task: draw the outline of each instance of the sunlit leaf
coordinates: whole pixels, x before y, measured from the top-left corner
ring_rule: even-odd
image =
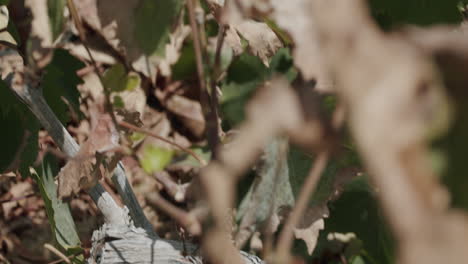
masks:
[[[151,145],[146,145],[142,153],[142,157],[140,159],[140,163],[143,169],[149,174],[159,171],[163,170],[169,163],[171,161],[175,151]]]
[[[132,90],[140,85],[140,77],[133,73],[127,73],[125,66],[119,63],[114,65],[109,69],[105,73],[103,77],[103,83],[106,88],[114,92],[121,92],[127,90]]]

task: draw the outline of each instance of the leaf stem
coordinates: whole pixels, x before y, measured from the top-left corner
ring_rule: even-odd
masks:
[[[193,157],[198,161],[199,161],[202,166],[205,166],[207,163],[204,159],[199,156],[193,151],[189,149],[182,146],[175,142],[160,136],[146,129],[138,127],[124,121],[120,121],[119,124],[121,126],[132,130],[138,132],[151,136],[174,146],[187,153]]]

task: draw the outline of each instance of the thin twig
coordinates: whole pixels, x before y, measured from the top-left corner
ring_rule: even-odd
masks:
[[[294,227],[296,226],[307,207],[311,194],[313,193],[322,173],[325,168],[329,158],[329,152],[326,150],[318,154],[317,158],[316,158],[308,176],[300,192],[299,197],[293,210],[290,214],[285,223],[279,237],[277,249],[278,258],[280,263],[288,258],[290,249],[292,245]]]
[[[53,246],[47,243],[45,243],[43,247],[47,249],[56,255],[61,258],[61,260],[67,263],[71,263],[70,259],[65,255]]]
[[[212,118],[211,122],[208,127],[216,134],[216,139],[213,153],[213,157],[215,160],[218,156],[217,144],[219,144],[219,136],[221,131],[221,127],[219,115],[219,100],[217,91],[216,87],[219,80],[219,76],[221,72],[221,54],[224,41],[226,33],[226,25],[221,25],[218,33],[214,64],[213,65],[211,71],[212,72],[210,85],[211,87],[211,94],[210,98],[211,108],[211,114]]]
[[[300,192],[299,197],[294,208],[290,214],[281,232],[278,240],[277,249],[278,259],[281,261],[287,258],[293,243],[293,232],[295,227],[299,222],[300,219],[307,207],[310,197],[313,193],[316,187],[322,173],[326,167],[330,154],[330,150],[326,149],[321,151],[317,156],[306,180]],[[333,114],[331,122],[334,129],[339,130],[344,122],[345,112],[344,104],[338,104]]]
[[[124,121],[120,121],[119,124],[120,126],[151,136],[174,146],[187,153],[193,157],[198,161],[199,161],[202,166],[205,166],[207,163],[203,158],[199,156],[193,151],[178,144],[178,143],[171,141],[152,132],[146,129],[140,128],[136,126]]]
[[[200,34],[196,20],[195,15],[194,4],[193,0],[188,0],[187,4],[192,32],[192,34],[194,45],[196,62],[198,79],[199,79],[200,95],[200,100],[203,112],[206,122],[206,132],[207,136],[208,144],[213,154],[213,158],[216,158],[217,154],[217,148],[220,142],[219,135],[218,115],[217,104],[212,104],[213,97],[216,97],[216,94],[211,93],[211,100],[210,95],[206,86],[206,81],[204,71],[204,65],[202,55],[203,54],[201,45]],[[216,98],[214,102],[217,102],[217,98]]]
[[[185,201],[186,197],[187,189],[190,184],[188,183],[182,184],[177,184],[166,171],[160,171],[162,172],[157,172],[153,174],[156,179],[164,186],[164,188],[169,195],[171,195],[174,200],[179,203]]]
[[[187,5],[189,13],[190,22],[192,30],[192,35],[194,44],[196,63],[197,72],[199,83],[200,88],[201,92],[206,91],[204,74],[203,65],[202,52],[200,40],[199,31],[196,21],[193,0],[188,0]]]

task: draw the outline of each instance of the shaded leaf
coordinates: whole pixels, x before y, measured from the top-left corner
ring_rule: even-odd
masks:
[[[240,220],[239,230],[236,236],[236,245],[242,247],[243,245],[253,232],[268,230],[268,232],[275,232],[279,224],[279,218],[280,210],[290,207],[294,204],[294,198],[289,180],[289,172],[287,163],[288,141],[284,138],[275,138],[265,147],[264,154],[256,169],[256,176],[252,185],[240,204],[236,217]]]
[[[5,129],[0,129],[0,144],[2,147],[0,154],[0,172],[9,171],[19,169],[23,175],[29,175],[29,166],[35,161],[38,150],[38,137],[39,125],[35,118],[26,106],[20,101],[16,97],[3,81],[0,81],[0,122]]]
[[[183,0],[139,0],[123,1],[101,0],[96,2],[78,4],[78,11],[81,15],[88,23],[102,34],[109,44],[117,50],[123,52],[134,69],[155,81],[156,73],[160,64],[163,62],[167,65],[162,66],[164,74],[168,71],[168,65],[172,65],[178,57],[177,54],[183,40],[188,34],[187,28],[181,23],[177,23],[183,4]],[[170,42],[170,47],[165,46]],[[165,54],[168,49],[170,54]],[[174,32],[171,39],[170,34]]]
[[[52,40],[55,40],[59,35],[62,32],[64,24],[64,9],[66,4],[66,0],[49,0],[47,1],[48,7],[48,12],[49,18],[52,34]]]
[[[53,58],[49,65],[45,69],[45,75],[42,82],[43,92],[44,97],[49,105],[62,123],[66,124],[70,119],[69,109],[79,115],[80,111],[79,106],[79,97],[80,95],[77,89],[78,84],[82,83],[82,81],[75,72],[86,65],[71,55],[67,51],[60,49],[56,49],[54,52]]]
[[[171,27],[179,13],[184,2],[180,0],[141,0],[135,12],[135,36],[142,51],[147,55],[151,55],[159,50],[164,53],[163,46],[169,40],[169,36],[171,29]]]
[[[460,22],[461,16],[457,8],[457,4],[461,1],[457,0],[431,1],[427,0],[369,0],[370,7],[374,13],[383,13],[387,15],[393,27],[394,26],[398,26],[406,23],[424,25],[442,23],[455,23]]]
[[[374,191],[368,184],[366,177],[362,176],[355,179],[346,186],[344,192],[339,199],[329,205],[330,209],[330,216],[327,220],[326,218],[324,236],[320,238],[324,240],[325,234],[332,232],[347,233],[351,232],[355,234],[358,239],[362,241],[363,250],[366,252],[363,258],[367,259],[370,263],[377,263],[381,264],[390,263],[394,263],[394,243],[390,235],[389,230],[378,206]]]
[[[228,69],[227,77],[225,81],[221,86],[223,94],[221,100],[221,108],[225,123],[232,126],[239,124],[244,118],[244,111],[246,102],[250,99],[257,87],[275,74],[283,74],[290,81],[294,80],[297,74],[292,64],[292,58],[287,49],[281,48],[270,61],[270,67],[268,68],[263,64],[259,58],[245,53],[241,54],[238,58],[233,61]]]

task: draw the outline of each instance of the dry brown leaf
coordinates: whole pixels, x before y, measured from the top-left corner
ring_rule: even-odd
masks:
[[[172,113],[183,123],[185,127],[189,129],[192,134],[198,138],[201,138],[204,134],[206,124],[205,121],[201,106],[199,102],[177,94],[173,94],[167,95],[163,92],[156,88],[155,94],[156,96],[166,108],[168,110]]]
[[[82,43],[67,42],[63,44],[63,48],[67,50],[74,56],[81,59],[82,60],[91,61],[91,60],[87,51],[85,47]],[[111,65],[116,63],[117,62],[115,58],[106,52],[96,49],[92,47],[88,47],[91,54],[94,60],[98,63],[106,64]]]
[[[228,11],[224,14],[221,14],[224,1],[214,0],[210,0],[209,3],[212,11],[220,24],[227,24],[228,26],[226,32],[225,41],[233,50],[236,55],[242,53],[243,49],[241,37],[247,41],[248,45],[248,50],[251,54],[259,57],[267,67],[269,64],[269,60],[283,44],[273,31],[266,23],[254,21],[253,19],[245,18],[236,5],[229,2],[225,10]]]
[[[304,79],[309,80],[315,79],[317,82],[317,90],[327,92],[331,92],[334,84],[324,69],[320,52],[318,38],[313,18],[310,12],[310,8],[311,1],[305,0],[292,0],[288,1],[278,0],[269,0],[274,9],[272,16],[278,25],[289,33],[294,41],[295,45],[293,51],[294,62],[303,75]]]
[[[17,45],[17,42],[15,40],[7,30],[3,30],[7,28],[9,21],[9,12],[7,6],[0,6],[0,30],[2,30],[0,33],[0,41],[5,42],[11,44],[15,46]]]
[[[121,97],[124,104],[125,109],[130,112],[135,112],[140,113],[140,117],[141,116],[145,108],[146,104],[146,97],[145,93],[141,87],[135,87],[137,88],[116,93],[113,93]]]
[[[111,98],[115,100],[115,96],[119,96],[124,104],[124,110],[128,112],[137,112],[142,116],[145,108],[146,102],[146,95],[141,86],[137,86],[131,90],[127,90],[120,92],[112,92]],[[91,72],[82,77],[85,82],[77,87],[83,96],[90,96],[94,102],[102,102],[104,99],[104,89],[101,82],[99,78],[95,72]]]
[[[25,182],[20,182],[11,186],[9,189],[9,193],[11,194],[11,199],[22,197],[25,195],[32,193],[33,189],[32,188],[31,183],[24,181]],[[17,201],[5,202],[0,205],[2,205],[3,217],[7,220],[11,218],[11,214],[13,209],[19,205],[24,205],[25,201],[26,200],[21,200]]]
[[[324,230],[324,220],[325,219],[321,218],[317,220],[314,223],[308,227],[302,228],[295,228],[294,230],[294,234],[296,239],[301,239],[305,242],[307,247],[307,251],[309,255],[313,255],[312,254],[317,244],[317,242],[319,235],[320,230]]]
[[[240,24],[233,25],[238,33],[245,39],[246,39],[249,45],[249,52],[254,55],[259,57],[265,65],[269,66],[269,60],[276,52],[281,46],[282,48],[282,43],[276,35],[267,24],[261,22],[257,22],[252,20],[248,20],[238,23]]]
[[[118,133],[112,122],[112,120],[109,114],[101,114],[97,120],[92,120],[92,130],[87,141],[83,144],[75,157],[69,160],[65,166],[61,170],[58,175],[58,197],[61,199],[67,198],[77,193],[82,189],[87,189],[95,185],[103,175],[105,173],[105,168],[101,167],[100,157],[95,157],[95,152],[102,152],[110,150],[118,146]]]
[[[25,0],[25,6],[29,8],[32,15],[31,27],[30,42],[31,54],[33,59],[39,67],[44,67],[50,60],[52,55],[51,50],[53,42],[52,33],[48,15],[48,11],[47,0]]]

